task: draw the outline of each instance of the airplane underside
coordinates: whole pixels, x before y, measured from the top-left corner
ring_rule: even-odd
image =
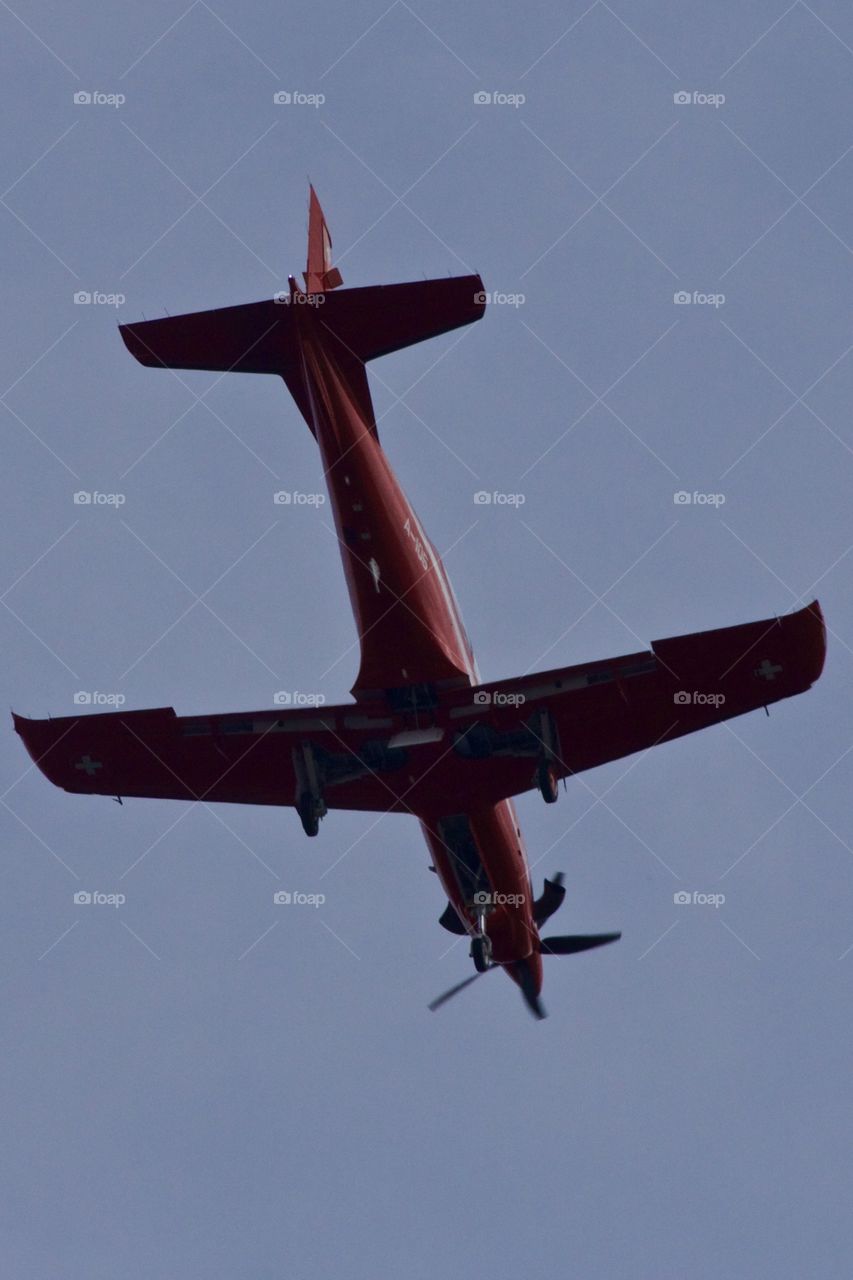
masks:
[[[291,277],[289,294],[264,302],[121,326],[124,344],[143,366],[274,374],[283,378],[320,451],[361,652],[351,704],[181,717],[170,707],[42,720],[13,717],[27,750],[50,781],[70,792],[294,807],[306,836],[317,837],[321,820],[336,808],[417,816],[448,903],[440,922],[449,933],[468,938],[476,972],[432,1004],[435,1008],[483,973],[502,967],[519,987],[530,1010],[541,1018],[542,955],[571,955],[617,940],[619,933],[541,937],[540,928],[564,900],[562,876],[549,880],[535,898],[512,797],[536,789],[548,805],[557,801],[559,782],[586,770],[804,692],[821,675],[826,632],[818,602],[783,617],[660,640],[633,654],[482,684],[444,566],[400,487],[380,443],[366,375],[367,361],[482,318],[485,296],[479,275],[333,292],[343,282],[331,259],[331,238],[312,188],[304,292]]]

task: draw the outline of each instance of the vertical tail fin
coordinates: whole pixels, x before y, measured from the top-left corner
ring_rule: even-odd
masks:
[[[307,265],[304,275],[307,294],[322,293],[338,288],[344,282],[340,273],[333,265],[331,254],[332,242],[321,206],[313,186],[309,187],[309,225]]]

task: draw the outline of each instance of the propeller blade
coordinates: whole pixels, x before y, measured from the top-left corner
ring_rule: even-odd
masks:
[[[548,938],[540,939],[539,950],[542,955],[565,955],[572,954],[595,948],[621,939],[621,932],[610,933],[591,935],[573,935],[553,936]]]
[[[532,973],[526,961],[519,961],[516,972],[519,978],[519,983],[525,1003],[533,1015],[540,1020],[544,1019],[547,1015],[535,987]]]
[[[455,985],[431,1002],[428,1006],[430,1011],[435,1011],[447,1002],[453,997],[471,984],[478,978],[484,975],[482,972],[476,972]]]
[[[545,878],[543,892],[533,905],[533,917],[537,926],[541,926],[561,907],[566,895],[564,884],[564,876],[562,872],[557,872],[552,880]]]

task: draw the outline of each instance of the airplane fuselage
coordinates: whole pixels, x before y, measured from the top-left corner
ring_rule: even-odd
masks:
[[[387,698],[397,710],[406,707],[409,695],[412,729],[429,727],[429,691],[479,684],[474,657],[444,566],[404,493],[379,442],[369,392],[360,370],[348,368],[346,357],[324,333],[321,307],[301,306],[298,324],[302,375],[311,426],[319,446],[345,574],[361,646],[361,663],[353,694],[361,702]],[[461,918],[473,930],[472,904],[477,895],[488,894],[488,926],[494,962],[509,966],[526,959],[540,988],[541,976],[529,872],[516,810],[511,800],[462,813],[437,811],[434,795],[422,797],[414,774],[405,803],[419,818],[442,887]]]

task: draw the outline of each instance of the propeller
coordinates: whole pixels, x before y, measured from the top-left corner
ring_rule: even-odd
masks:
[[[611,933],[588,935],[563,935],[540,939],[539,946],[540,953],[544,955],[564,955],[573,954],[598,947],[619,940],[622,936],[620,931]]]
[[[579,935],[558,935],[538,939],[538,949],[541,955],[570,955],[599,947],[621,939],[621,931],[597,934]],[[555,912],[562,903],[565,893],[563,872],[558,872],[551,881],[546,879],[544,892],[535,905],[534,919],[537,925],[541,924]],[[538,1020],[548,1016],[536,990],[533,973],[527,961],[522,960],[515,963],[513,969],[527,1007]],[[471,984],[485,972],[502,966],[494,964],[487,970],[475,972],[443,993],[429,1004],[428,1009],[435,1011]]]
[[[543,891],[539,898],[533,903],[533,917],[537,927],[541,927],[561,906],[565,898],[564,876],[563,872],[557,872],[552,880],[545,879]]]
[[[519,961],[516,967],[520,988],[526,1005],[533,1015],[540,1020],[544,1019],[547,1015],[536,989],[532,972],[527,961]]]
[[[527,1006],[537,1019],[544,1019],[547,1015],[535,989],[531,972],[524,962],[520,962],[518,970],[520,988]],[[470,985],[485,973],[500,966],[492,965],[489,970],[485,970],[472,974],[443,993],[428,1005],[429,1011],[435,1011],[464,989]]]
[[[435,1011],[464,989],[470,985],[477,979],[490,969],[476,972],[447,990],[428,1005],[429,1011]]]

